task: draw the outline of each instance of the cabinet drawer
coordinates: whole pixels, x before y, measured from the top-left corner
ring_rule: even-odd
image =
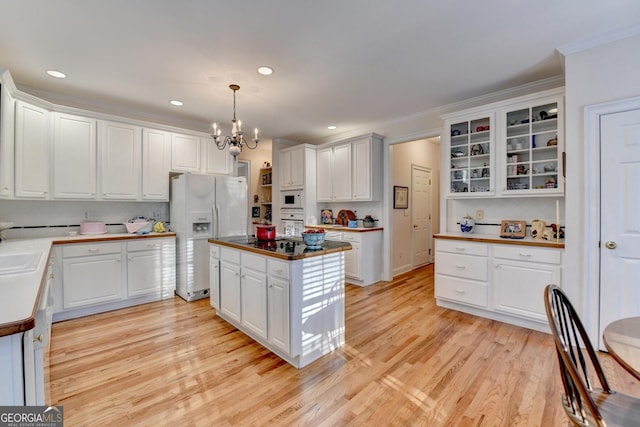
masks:
[[[494,257],[513,260],[537,262],[535,263],[561,264],[561,250],[546,248],[538,248],[523,246],[501,245],[496,245],[494,248]]]
[[[267,272],[266,261],[266,257],[245,252],[241,252],[242,267],[246,267],[260,272]]]
[[[139,240],[127,241],[127,251],[134,251],[153,250],[162,248],[163,239],[158,239],[154,238],[152,239],[144,238]]]
[[[120,253],[122,248],[120,241],[110,243],[93,243],[83,244],[65,245],[63,248],[63,258],[97,255]]]
[[[224,247],[223,247],[219,249],[221,250],[220,255],[221,260],[227,261],[231,263],[238,264],[240,264],[240,251],[235,250]]]
[[[220,258],[220,247],[216,245],[210,245],[210,256],[213,258]]]
[[[360,243],[361,241],[361,237],[359,233],[349,232],[344,232],[342,236],[342,241],[345,242],[353,242]]]
[[[441,274],[458,277],[483,281],[487,281],[488,275],[488,259],[484,257],[462,255],[440,252],[436,254],[436,273]]]
[[[488,245],[483,243],[478,243],[456,240],[450,240],[436,239],[436,251],[455,253],[470,255],[487,256],[488,252]]]
[[[289,278],[289,264],[285,262],[270,259],[268,262],[268,271],[270,276],[279,277],[288,280]]]
[[[436,275],[435,286],[435,293],[437,298],[442,298],[483,307],[487,306],[488,299],[487,284],[468,280],[445,276]]]

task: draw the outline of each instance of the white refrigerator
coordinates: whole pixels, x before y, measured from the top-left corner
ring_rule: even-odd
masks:
[[[208,239],[214,237],[244,236],[248,235],[248,219],[247,184],[245,177],[238,177],[192,174],[182,174],[171,177],[170,214],[170,229],[176,233],[176,294],[188,301],[209,297],[209,248]]]

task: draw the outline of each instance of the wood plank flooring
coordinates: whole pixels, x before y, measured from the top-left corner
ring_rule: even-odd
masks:
[[[389,281],[364,288],[348,285],[346,300],[346,346],[298,371],[216,316],[207,299],[188,303],[179,298],[53,324],[50,370],[52,404],[64,405],[65,425],[72,426],[488,426],[569,426],[560,404],[561,386],[551,335],[436,307],[433,295],[433,266],[428,266]],[[640,397],[640,385],[606,354],[599,353],[612,387]]]

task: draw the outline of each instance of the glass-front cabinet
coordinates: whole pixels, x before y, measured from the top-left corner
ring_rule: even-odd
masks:
[[[562,116],[563,106],[561,97],[554,97],[540,100],[507,108],[501,113],[504,144],[501,157],[503,163],[501,171],[501,192],[506,195],[527,194],[564,193],[564,184],[562,168],[562,147],[563,124]]]
[[[460,120],[452,119],[446,122],[446,127],[449,141],[447,153],[450,162],[449,185],[449,194],[456,197],[485,196],[494,192],[494,165],[494,114],[476,116],[468,120]]]

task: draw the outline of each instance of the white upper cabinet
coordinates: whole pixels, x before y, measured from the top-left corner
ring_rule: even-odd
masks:
[[[169,201],[169,178],[171,147],[171,136],[169,132],[152,129],[144,128],[142,145],[143,149],[142,156],[142,200]]]
[[[201,138],[202,142],[201,142],[204,152],[202,170],[205,174],[230,174],[232,171],[232,157],[229,153],[229,149],[228,144],[223,150],[219,149],[211,137],[206,138]]]
[[[318,201],[328,202],[339,201],[350,201],[352,198],[352,167],[351,144],[340,144],[334,146],[318,149],[316,158],[317,162],[317,197]]]
[[[546,98],[534,99],[504,109],[501,113],[504,144],[501,151],[502,176],[500,189],[503,195],[525,195],[548,194],[556,195],[564,193],[564,180],[562,168],[563,136],[563,100],[561,96],[554,96]]]
[[[352,201],[373,201],[381,199],[382,187],[382,136],[371,134],[332,144],[317,149],[317,173],[316,184],[318,201],[327,202]]]
[[[317,168],[318,174],[316,183],[317,193],[317,201],[333,201],[333,181],[331,178],[333,151],[333,147],[326,147],[328,148],[317,149],[316,156]]]
[[[564,185],[562,157],[564,136],[563,121],[563,88],[550,90],[443,116],[445,124],[441,154],[441,168],[450,172],[443,176],[448,198],[563,195]]]
[[[142,131],[140,127],[122,123],[101,121],[99,124],[100,128],[101,166],[101,198],[111,200],[140,200],[141,176]]]
[[[171,170],[181,172],[200,172],[201,162],[201,141],[199,136],[173,133],[171,143]]]
[[[11,198],[14,194],[14,158],[15,136],[14,132],[15,128],[15,101],[10,95],[3,84],[0,94],[1,102],[0,108],[1,112],[0,125],[0,198]]]
[[[54,130],[53,151],[53,184],[54,198],[69,199],[96,199],[96,133],[97,123],[95,119],[79,116],[60,113],[53,113]]]
[[[16,104],[15,151],[15,196],[20,198],[45,199],[49,198],[50,170],[50,113],[45,109],[18,100]]]
[[[280,189],[300,189],[304,187],[305,158],[305,150],[304,146],[295,146],[297,147],[288,148],[280,151],[279,156],[279,161]]]
[[[447,161],[446,168],[443,163],[443,171],[451,171],[444,177],[448,184],[448,196],[453,197],[484,197],[495,194],[495,171],[494,162],[495,140],[495,113],[486,111],[473,112],[452,118],[445,121],[444,144],[442,154],[443,162]]]

